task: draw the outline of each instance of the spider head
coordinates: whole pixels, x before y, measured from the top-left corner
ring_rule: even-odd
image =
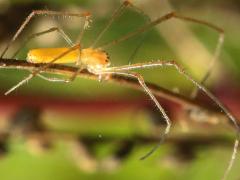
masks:
[[[109,58],[108,54],[104,51],[99,49],[87,48],[81,50],[81,62],[87,67],[94,70],[100,70],[105,68],[109,66],[110,64]]]

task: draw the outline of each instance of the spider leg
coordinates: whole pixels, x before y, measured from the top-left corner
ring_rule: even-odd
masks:
[[[155,104],[160,112],[163,116],[167,125],[164,132],[161,136],[159,143],[155,146],[145,155],[140,158],[142,160],[146,159],[148,157],[158,149],[158,148],[162,143],[168,134],[170,130],[171,124],[171,122],[163,107],[160,104],[156,98],[150,90],[145,83],[144,79],[140,74],[132,72],[128,72],[124,71],[111,69],[109,67],[109,70],[104,71],[95,73],[100,75],[105,74],[116,74],[123,75],[128,77],[132,77],[137,79],[139,83],[142,87],[145,92],[151,99]]]
[[[68,49],[70,50],[63,53],[58,57],[54,59],[47,65],[43,68],[43,70],[50,66],[53,63],[58,59],[76,49],[79,49],[80,53],[78,54],[81,54],[81,50],[80,45],[82,37],[86,29],[88,29],[89,25],[89,19],[90,15],[88,14],[85,18],[84,25],[75,44],[77,45],[73,45],[72,48]],[[78,66],[79,67],[76,72],[71,75],[68,79],[56,79],[58,78],[53,79],[44,77],[43,79],[54,82],[63,82],[67,83],[72,82],[76,78],[78,73],[82,70],[80,56],[76,59],[76,66]],[[35,72],[36,76],[38,73]],[[40,69],[39,72],[41,71]]]
[[[121,13],[130,3],[129,1],[124,1],[114,12],[109,20],[105,26],[104,29],[102,29],[98,35],[97,36],[97,37],[90,47],[94,48],[98,41],[100,40],[103,35],[111,25],[117,17],[119,17]]]
[[[59,12],[55,11],[51,11],[37,10],[38,11],[33,11],[26,19],[20,27],[12,39],[3,52],[2,55],[3,56],[9,47],[11,43],[15,41],[18,36],[29,22],[34,15],[41,15],[60,16],[68,16],[85,17],[84,27],[80,34],[84,34],[83,33],[86,28],[88,28],[90,13],[75,14],[71,13]],[[60,58],[77,49],[78,49],[81,51],[80,47],[80,43],[78,43],[70,48],[65,52],[64,52],[57,57],[55,58],[47,64],[42,66],[35,70],[25,78],[6,92],[5,95],[7,95],[37,75],[46,69],[50,66],[56,61]],[[81,71],[81,68],[77,68],[79,69],[68,79],[64,80],[65,79],[61,80],[56,78],[54,79],[48,78],[41,75],[38,77],[45,79],[45,80],[63,82],[70,82],[74,80],[79,72]],[[78,57],[78,58],[76,61],[76,65],[80,65],[80,57]],[[66,35],[65,33],[63,34],[62,32],[63,37],[66,38],[67,41],[70,40]]]
[[[24,48],[29,41],[40,36],[50,33],[55,31],[58,32],[67,43],[69,46],[73,46],[74,45],[72,41],[69,37],[61,28],[57,27],[53,27],[51,28],[50,28],[46,30],[36,33],[32,34],[26,38],[26,39],[21,46],[14,54],[12,57],[13,58],[15,58],[18,53],[19,53],[22,48]],[[64,80],[66,79],[54,78],[49,78],[44,76],[40,74],[37,74],[37,76],[45,80],[51,81],[54,82],[69,82],[69,80],[68,79]],[[32,72],[31,70],[30,72]]]
[[[144,34],[140,39],[133,52],[130,56],[128,60],[128,64],[132,64],[131,63],[134,59],[137,53],[143,44],[144,41],[146,37],[146,36],[145,32]],[[143,14],[146,20],[146,21],[150,22],[151,20],[145,13],[140,10],[142,9],[135,9],[138,11],[142,14]],[[134,6],[132,7],[136,8],[138,7]]]
[[[72,82],[76,77],[78,73],[83,69],[79,68],[78,69],[77,71],[73,73],[73,75],[66,79],[57,78],[53,77],[54,78],[43,76],[45,75],[40,74],[40,73],[35,76],[37,76],[42,79],[50,82],[55,82],[68,83]]]
[[[168,20],[173,19],[178,19],[198,24],[203,25],[217,32],[219,35],[218,41],[211,60],[210,59],[210,64],[204,76],[200,81],[202,84],[206,81],[210,74],[213,67],[214,67],[215,63],[218,58],[220,54],[221,50],[224,40],[224,30],[219,27],[206,21],[201,20],[185,16],[180,15],[175,13],[176,12],[171,12],[167,14],[160,17],[155,20],[150,22],[135,30],[121,37],[120,38],[107,43],[100,46],[99,48],[105,48],[109,46],[115,45],[121,42],[129,39],[140,33],[147,31],[155,26],[160,24]],[[197,97],[198,89],[197,87],[194,91],[193,89],[192,98],[193,98]]]
[[[90,47],[94,48],[104,34],[111,25],[123,12],[127,7],[129,7],[138,12],[144,15],[144,17],[148,20],[150,20],[150,18],[139,8],[133,4],[128,0],[123,1],[122,3],[114,12],[102,31],[100,31],[100,32],[97,36],[97,37]]]
[[[240,128],[235,118],[225,106],[219,101],[217,97],[216,97],[207,89],[199,83],[196,81],[182,69],[179,65],[172,61],[168,62],[166,62],[166,66],[173,66],[178,72],[182,74],[189,80],[200,90],[201,90],[217,104],[232,122],[233,123],[235,127],[237,132],[235,141],[232,153],[231,158],[229,161],[227,168],[224,173],[222,180],[225,180],[227,177],[234,163],[239,145],[240,133]]]
[[[145,35],[142,37],[141,38],[138,43],[137,45],[136,43],[136,47],[134,49],[132,53],[128,59],[127,63],[128,61],[128,64],[131,64],[139,50],[143,44],[146,37],[146,35]]]
[[[40,67],[35,70],[32,71],[32,73],[30,73],[27,77],[22,80],[17,84],[10,89],[4,94],[7,95],[19,87],[27,82],[31,79],[36,76],[43,71],[49,67],[56,61],[60,58],[64,57],[64,56],[73,51],[77,49],[80,49],[80,44],[78,44],[74,45],[74,46],[70,48],[66,51],[61,54],[48,63]],[[70,82],[74,80],[79,72],[81,71],[81,68],[78,68],[76,72],[74,73],[73,74],[69,79],[70,80],[64,80],[61,82]],[[47,79],[46,77],[45,79]]]
[[[69,46],[73,46],[74,45],[72,41],[69,37],[61,28],[57,27],[53,27],[51,28],[50,28],[46,30],[31,34],[32,35],[28,36],[22,44],[20,48],[15,52],[11,58],[15,58],[20,51],[20,50],[24,48],[29,41],[40,36],[50,33],[55,32],[55,31],[59,33],[64,40],[66,41]]]
[[[122,66],[118,67],[106,68],[105,71],[110,71],[117,72],[128,71],[136,69],[142,69],[154,67],[167,67],[165,66],[173,67],[188,80],[192,82],[198,89],[203,91],[207,96],[215,102],[218,106],[226,115],[233,124],[234,125],[237,132],[237,133],[232,154],[227,168],[222,179],[226,179],[226,178],[230,171],[233,165],[234,161],[236,157],[237,149],[239,145],[240,133],[240,128],[238,124],[236,119],[226,107],[219,101],[217,97],[216,97],[207,89],[200,83],[199,83],[195,80],[179,66],[176,62],[172,61],[155,61],[157,62],[140,63],[129,65]]]
[[[79,17],[85,17],[86,19],[90,17],[90,13],[89,12],[79,13],[75,13],[61,12],[57,11],[43,10],[35,10],[31,12],[23,22],[14,35],[5,48],[1,54],[0,58],[4,58],[3,57],[13,42],[17,39],[20,34],[31,20],[34,17],[38,15],[59,16],[65,16],[70,17],[68,16]]]
[[[224,30],[221,28],[217,26],[206,21],[201,20],[185,16],[178,14],[174,14],[174,18],[179,19],[186,21],[187,21],[204,25],[216,31],[219,35],[216,47],[215,48],[212,58],[205,74],[200,81],[200,84],[204,84],[206,80],[207,80],[211,73],[211,71],[213,68],[217,60],[218,59],[221,52],[222,47],[224,42]],[[197,96],[199,88],[195,88],[195,91],[194,89],[191,96],[193,99]]]
[[[32,73],[30,74],[25,78],[19,82],[14,86],[8,90],[8,91],[4,93],[4,95],[8,95],[9,94],[16,89],[26,83],[31,79],[33,78],[33,74]]]
[[[214,53],[211,60],[206,72],[205,71],[205,75],[201,78],[200,83],[203,84],[206,82],[211,73],[211,70],[215,67],[213,66],[217,63],[216,62],[220,55],[224,40],[224,33],[223,31],[218,33],[220,33],[218,40],[217,45],[215,48]],[[195,88],[192,92],[191,96],[193,99],[196,98],[196,97],[198,93],[198,88]]]
[[[53,78],[47,77],[39,73],[35,74],[37,75],[30,74],[25,78],[18,83],[14,86],[4,93],[4,95],[8,95],[9,94],[15,90],[19,87],[26,83],[35,76],[37,76],[42,79],[52,82],[70,83],[71,82],[76,79],[77,74],[83,69],[79,68],[78,69],[74,74],[73,72],[73,75],[66,79],[56,78],[55,77]]]
[[[75,80],[75,79],[80,71],[83,69],[81,65],[80,58],[79,56],[76,62],[77,67],[78,66],[77,70],[69,77],[65,79],[57,78],[50,78],[43,75],[38,72],[36,73],[37,72],[32,72],[32,74],[34,74],[39,77],[45,80],[52,82],[56,82],[69,83]],[[70,50],[69,52],[65,53],[65,55],[72,51],[74,50]],[[55,57],[54,61],[55,61],[61,57],[59,57],[56,59]],[[79,49],[79,50],[81,54],[81,49]],[[48,63],[50,64],[54,63],[52,62]],[[47,67],[51,66],[49,65],[47,66],[46,67]],[[45,69],[47,68],[43,68]],[[42,71],[41,69],[40,71]]]

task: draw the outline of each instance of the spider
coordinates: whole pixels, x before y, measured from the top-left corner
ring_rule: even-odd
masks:
[[[150,90],[145,83],[144,78],[138,73],[131,71],[138,69],[143,69],[157,67],[173,67],[188,80],[192,82],[198,89],[203,91],[209,98],[213,100],[232,122],[237,130],[237,137],[235,141],[232,155],[227,168],[222,179],[226,178],[234,162],[239,142],[239,135],[240,129],[235,118],[223,104],[208,90],[202,84],[209,75],[209,70],[206,74],[201,83],[199,83],[195,80],[174,61],[163,61],[159,60],[143,63],[139,63],[126,65],[115,67],[110,67],[110,60],[108,55],[104,48],[115,45],[132,37],[140,33],[142,33],[164,22],[173,18],[200,24],[212,29],[219,33],[219,38],[212,61],[212,67],[217,58],[218,58],[224,37],[224,33],[222,29],[208,22],[190,17],[183,16],[173,12],[164,15],[154,20],[150,20],[146,24],[135,30],[119,38],[98,47],[96,45],[106,31],[120,14],[128,7],[132,8],[146,16],[141,10],[129,1],[124,1],[114,12],[112,16],[90,47],[81,47],[81,39],[86,29],[88,29],[91,15],[89,12],[79,13],[73,14],[73,13],[44,10],[35,10],[28,15],[2,53],[1,58],[5,55],[10,46],[18,37],[34,16],[42,15],[53,16],[59,16],[78,17],[84,19],[84,25],[75,43],[74,44],[64,31],[58,27],[53,27],[43,31],[29,35],[21,48],[16,51],[12,58],[14,58],[20,50],[27,42],[36,37],[56,31],[62,36],[64,40],[68,43],[69,47],[53,48],[47,48],[33,49],[28,52],[27,59],[28,62],[37,63],[44,63],[46,64],[32,71],[28,76],[6,92],[5,96],[34,77],[37,76],[51,82],[63,82],[68,83],[73,81],[81,70],[85,69],[98,76],[100,80],[104,77],[115,75],[122,75],[128,77],[136,78],[145,92],[151,99],[157,107],[164,119],[166,124],[166,128],[161,136],[159,143],[155,146],[145,155],[140,159],[144,159],[151,155],[162,143],[170,131],[171,126],[171,122],[164,109]],[[53,63],[73,63],[79,68],[72,76],[67,79],[50,78],[46,77],[41,74],[46,69]]]

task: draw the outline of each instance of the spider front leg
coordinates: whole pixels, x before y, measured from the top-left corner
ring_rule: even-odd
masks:
[[[24,21],[18,29],[3,51],[0,57],[1,59],[5,55],[7,51],[12,44],[18,37],[25,28],[27,25],[31,20],[31,19],[37,15],[57,16],[61,16],[66,17],[64,16],[73,17],[83,17],[88,20],[91,14],[89,12],[79,13],[75,13],[61,12],[57,11],[43,10],[35,10],[31,12]]]
[[[142,160],[146,159],[148,157],[155,152],[165,139],[168,134],[170,130],[171,124],[171,122],[163,107],[160,104],[149,88],[147,86],[145,82],[143,77],[139,74],[134,72],[129,72],[122,70],[124,71],[119,70],[115,70],[114,66],[113,68],[109,68],[100,72],[98,72],[94,73],[100,75],[107,74],[111,75],[113,74],[124,75],[122,76],[132,77],[137,79],[139,83],[142,87],[145,92],[151,99],[155,104],[160,112],[163,116],[167,125],[163,134],[161,135],[159,143],[154,147],[145,155],[140,158]]]

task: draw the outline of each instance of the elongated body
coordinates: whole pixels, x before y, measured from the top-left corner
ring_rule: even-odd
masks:
[[[109,60],[108,54],[106,52],[99,49],[90,48],[82,49],[83,50],[77,49],[73,50],[62,57],[58,58],[60,55],[70,50],[70,48],[64,47],[60,48],[45,48],[33,49],[28,52],[27,59],[28,62],[37,63],[49,63],[56,58],[58,59],[52,63],[58,64],[75,63],[79,62],[82,66],[88,69],[99,69],[104,68],[110,65]]]
[[[42,48],[38,49],[33,49],[28,52],[27,59],[28,62],[37,63],[50,63],[53,59],[57,57],[63,53],[69,50],[69,48]],[[80,52],[78,49],[73,51],[58,59],[54,62],[52,63],[60,64],[73,63],[77,62],[76,61],[80,56]]]

